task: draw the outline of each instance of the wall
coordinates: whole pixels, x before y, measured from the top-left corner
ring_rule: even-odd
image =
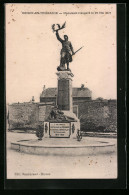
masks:
[[[90,131],[103,131],[107,132],[111,131],[115,132],[117,129],[117,104],[116,100],[91,100],[87,101],[77,100],[79,101],[74,101],[74,111],[77,115],[78,113],[78,118],[80,119],[81,125],[81,130]],[[9,128],[12,129],[35,129],[39,123],[42,124],[47,118],[48,117],[51,110],[52,104],[47,105],[39,103],[22,103],[18,104],[15,104],[9,105]]]
[[[17,103],[9,105],[8,108],[9,116],[8,114],[9,121],[8,119],[9,125],[9,129],[36,129],[38,125],[39,124],[43,124],[43,120],[44,122],[48,117],[50,113],[51,109],[53,105],[54,104],[49,104],[49,105],[37,103],[31,103],[27,102],[25,103]]]
[[[38,104],[34,103],[17,103],[15,104],[9,105],[9,129],[32,129],[36,128],[37,123],[38,119]]]
[[[103,100],[101,101],[93,100],[91,101],[84,101],[86,102],[80,101],[74,102],[74,105],[78,105],[78,116],[80,120],[81,124],[81,130],[90,131],[111,131],[115,132],[117,129],[117,104],[116,100]]]

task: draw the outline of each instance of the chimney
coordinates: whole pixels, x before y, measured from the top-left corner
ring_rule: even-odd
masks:
[[[81,84],[81,90],[83,90],[85,86],[83,85],[85,84]]]
[[[36,101],[35,100],[33,95],[32,98],[32,102]]]
[[[43,91],[46,89],[45,84],[43,87]]]

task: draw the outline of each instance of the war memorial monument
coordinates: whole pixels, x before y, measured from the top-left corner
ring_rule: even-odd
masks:
[[[74,77],[73,73],[70,69],[69,64],[73,61],[72,56],[76,54],[82,47],[78,49],[75,53],[72,44],[69,40],[67,35],[64,35],[64,39],[60,38],[59,31],[62,29],[64,29],[66,24],[64,23],[62,26],[58,24],[53,24],[52,29],[55,34],[58,41],[62,44],[62,48],[60,54],[60,62],[57,68],[57,96],[56,105],[52,107],[47,118],[40,124],[40,128],[43,129],[42,138],[33,140],[29,140],[29,134],[27,140],[20,140],[11,143],[11,148],[22,152],[36,154],[60,154],[58,153],[64,154],[77,155],[89,153],[99,153],[112,152],[116,149],[114,143],[94,141],[95,142],[87,142],[86,138],[82,138],[80,127],[80,121],[73,111],[72,87],[72,81]],[[77,151],[73,151],[73,147],[75,150]]]
[[[61,42],[62,46],[61,53],[60,61],[60,65],[57,68],[58,72],[56,73],[58,81],[57,99],[57,103],[56,107],[52,110],[49,116],[47,121],[44,122],[44,129],[45,129],[44,133],[44,137],[61,137],[72,138],[76,138],[78,130],[79,132],[80,130],[80,122],[76,115],[73,112],[72,93],[72,79],[74,76],[69,68],[69,64],[72,60],[72,55],[74,55],[75,54],[71,43],[68,39],[68,35],[64,35],[64,40],[60,38],[59,33],[58,31],[64,28],[65,28],[65,22],[64,24],[61,28],[59,24],[58,23],[58,28],[55,30],[55,25],[52,25],[53,31],[55,31],[57,39]],[[66,67],[67,64],[67,69]]]

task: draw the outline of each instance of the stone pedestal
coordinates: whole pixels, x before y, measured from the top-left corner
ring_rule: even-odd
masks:
[[[77,131],[80,130],[80,121],[77,117],[73,112],[72,93],[72,78],[74,75],[69,71],[59,71],[56,73],[58,77],[58,81],[57,100],[57,107],[53,108],[50,113],[50,114],[45,122],[44,120],[44,138],[76,138],[77,136]]]
[[[72,111],[72,78],[74,75],[69,71],[60,71],[56,73],[58,77],[58,86],[57,99],[57,103],[58,109],[63,110],[61,111],[67,110]]]
[[[57,103],[58,109],[60,109],[64,114],[64,115],[70,119],[71,117],[70,126],[70,138],[76,138],[77,130],[79,129],[80,131],[80,122],[76,115],[73,113],[73,109],[72,94],[72,79],[74,76],[71,71],[60,71],[56,73],[58,77],[58,82],[57,99]]]

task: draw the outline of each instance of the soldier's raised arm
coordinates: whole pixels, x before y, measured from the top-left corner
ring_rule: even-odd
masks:
[[[57,29],[56,31],[56,36],[58,40],[62,43],[63,41],[60,37]]]

